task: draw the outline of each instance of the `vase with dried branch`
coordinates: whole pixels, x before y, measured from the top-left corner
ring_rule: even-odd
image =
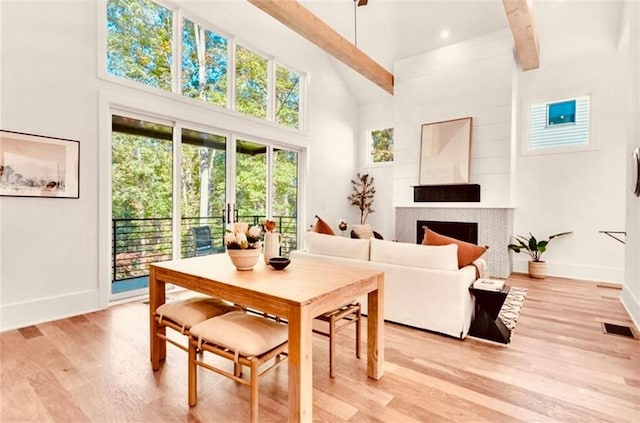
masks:
[[[364,224],[369,214],[374,212],[373,205],[375,192],[374,182],[374,178],[366,174],[361,175],[359,172],[356,179],[351,180],[353,192],[348,198],[351,204],[359,208],[360,212],[360,224]]]

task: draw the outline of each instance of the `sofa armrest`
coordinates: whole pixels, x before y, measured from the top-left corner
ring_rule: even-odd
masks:
[[[477,258],[474,262],[470,263],[476,268],[476,279],[483,278],[488,278],[489,276],[488,270],[488,266],[485,259],[481,258]]]

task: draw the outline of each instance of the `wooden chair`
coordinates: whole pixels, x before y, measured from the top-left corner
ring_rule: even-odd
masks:
[[[158,331],[156,335],[188,353],[188,346],[185,346],[166,336],[164,328],[168,327],[188,337],[193,326],[210,318],[241,309],[220,299],[203,296],[198,296],[186,299],[163,304],[155,310],[155,318],[158,323]]]
[[[250,386],[250,422],[258,422],[258,387],[260,378],[284,362],[283,358],[287,357],[286,350],[288,346],[288,330],[287,326],[264,317],[247,314],[242,311],[235,311],[220,316],[211,318],[192,327],[189,345],[189,392],[188,401],[190,406],[195,406],[197,402],[197,365],[227,377],[242,384]],[[197,354],[208,352],[233,361],[235,370],[231,373],[204,361],[205,355],[198,359]],[[242,379],[241,366],[246,366],[250,368],[249,380]],[[260,372],[260,366],[273,359],[274,363]]]
[[[316,333],[329,337],[330,348],[329,349],[329,357],[330,377],[335,378],[335,337],[337,333],[348,326],[355,323],[356,328],[355,341],[355,352],[358,359],[360,358],[361,319],[361,306],[359,302],[355,302],[319,316],[315,319],[323,321],[328,323],[329,328],[328,332],[315,328],[312,330]]]

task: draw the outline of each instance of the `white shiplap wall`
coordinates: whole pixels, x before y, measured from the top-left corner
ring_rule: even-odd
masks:
[[[511,203],[511,155],[512,101],[515,66],[512,47],[513,43],[510,32],[503,30],[396,62],[394,67],[395,83],[394,109],[395,131],[394,206],[414,206],[412,187],[418,183],[421,124],[471,116],[473,120],[471,151],[470,183],[481,184],[481,205],[488,207],[509,207]]]

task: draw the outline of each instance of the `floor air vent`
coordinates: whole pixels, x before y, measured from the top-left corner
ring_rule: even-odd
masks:
[[[608,323],[603,322],[602,324],[604,333],[607,334],[617,335],[627,337],[634,339],[637,339],[635,334],[629,326],[624,326]]]

